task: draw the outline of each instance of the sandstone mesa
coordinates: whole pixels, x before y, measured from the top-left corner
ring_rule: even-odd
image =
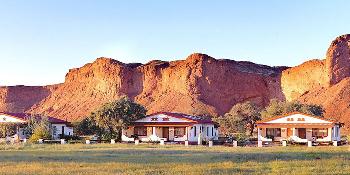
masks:
[[[252,101],[262,106],[267,105],[271,99],[276,98],[282,100],[299,100],[306,103],[320,104],[324,106],[326,117],[338,119],[346,124],[344,129],[349,129],[350,119],[350,77],[350,34],[337,37],[331,44],[326,54],[326,59],[320,60],[311,60],[295,67],[273,67],[246,62],[223,59],[216,59],[204,54],[195,53],[182,60],[168,62],[157,60],[151,61],[146,64],[127,64],[108,58],[98,58],[92,63],[87,64],[80,68],[72,69],[66,74],[65,82],[61,84],[34,87],[26,86],[18,86],[0,87],[0,111],[9,112],[20,112],[41,113],[72,121],[80,120],[104,103],[117,99],[123,96],[127,96],[146,107],[149,113],[161,111],[180,112],[192,114],[201,114],[208,113],[214,115],[221,115],[227,112],[234,104],[246,101]]]

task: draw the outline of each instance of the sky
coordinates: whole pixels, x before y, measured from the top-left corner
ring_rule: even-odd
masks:
[[[110,57],[126,63],[140,62],[145,63],[153,59],[170,60],[184,59],[192,53],[204,53],[216,58],[221,58],[247,61],[274,66],[296,66],[310,59],[318,58],[323,59],[331,41],[340,35],[350,33],[350,0],[306,0],[271,0],[267,1],[255,0],[223,0],[217,1],[207,0],[178,0],[174,1],[154,0],[141,1],[133,0],[124,1],[110,0],[62,0],[58,1],[50,0],[0,0],[0,86],[9,85],[42,85],[62,83],[69,69],[79,67],[100,57]]]

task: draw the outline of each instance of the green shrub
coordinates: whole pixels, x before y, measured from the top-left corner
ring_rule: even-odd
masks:
[[[39,140],[40,139],[51,139],[51,135],[50,130],[49,130],[45,127],[41,126],[37,126],[34,130],[32,135],[29,140],[32,142],[35,142]]]
[[[50,123],[49,123],[47,118],[45,117],[44,117],[39,120],[36,121],[38,122],[33,123],[31,127],[32,129],[32,134],[29,139],[30,142],[37,142],[39,138],[40,139],[51,139],[52,137],[50,130]]]

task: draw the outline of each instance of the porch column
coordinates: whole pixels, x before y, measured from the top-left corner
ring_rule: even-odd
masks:
[[[188,127],[186,127],[185,132],[186,139],[184,140],[188,140]]]
[[[156,127],[152,127],[152,135],[154,135],[155,137],[156,133]]]
[[[262,141],[261,132],[261,128],[258,128],[258,147],[262,147]]]
[[[292,136],[296,136],[296,128],[292,128],[293,133]]]

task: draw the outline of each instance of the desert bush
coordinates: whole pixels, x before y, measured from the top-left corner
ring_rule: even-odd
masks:
[[[35,119],[37,120],[29,125],[27,129],[28,134],[30,131],[32,134],[29,139],[29,141],[34,142],[38,141],[38,139],[51,139],[52,137],[50,130],[50,124],[47,117],[42,117],[39,119]]]

